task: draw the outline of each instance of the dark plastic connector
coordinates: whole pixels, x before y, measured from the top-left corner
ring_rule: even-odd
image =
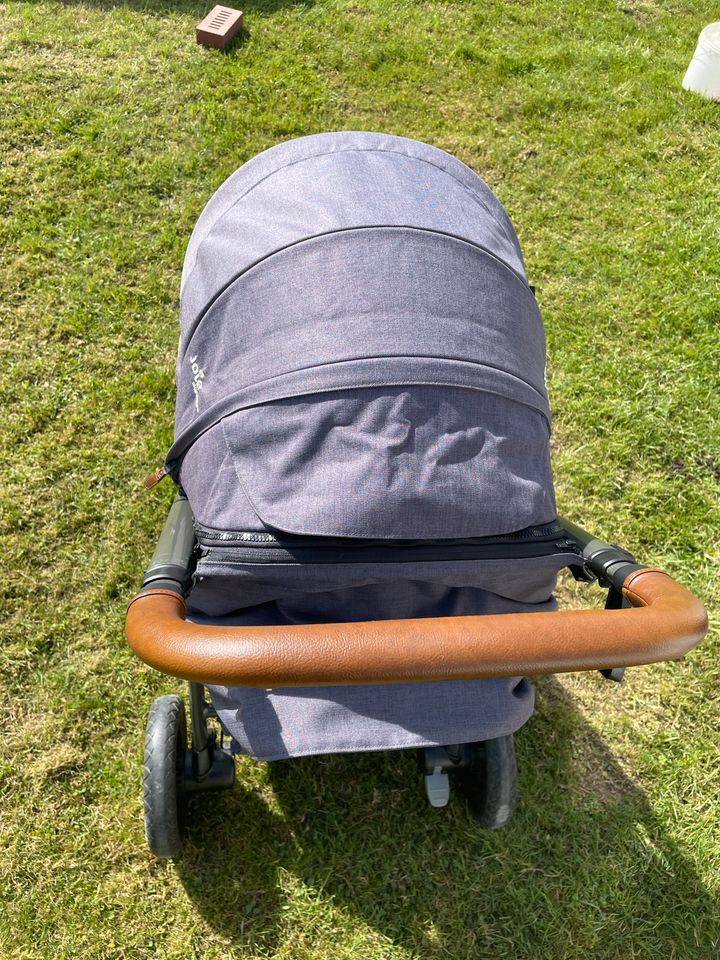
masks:
[[[187,793],[194,793],[207,791],[229,789],[234,785],[235,777],[235,765],[232,755],[214,746],[210,756],[210,765],[202,778],[198,778],[194,770],[192,750],[186,750],[184,774],[182,780],[182,792]]]
[[[464,743],[455,745],[426,747],[421,750],[421,765],[425,774],[429,774],[439,770],[445,771],[469,766],[471,761],[471,745]]]
[[[607,596],[605,605],[605,609],[610,610],[614,610],[627,608],[631,605],[621,592],[614,586],[610,586]],[[614,668],[603,669],[599,671],[603,678],[618,683],[622,682],[625,672],[625,667],[618,667]]]
[[[207,721],[211,711],[205,697],[205,686],[197,682],[190,682],[189,687],[190,713],[192,737],[191,749],[186,749],[182,782],[184,792],[189,793],[226,789],[233,786],[235,775],[234,761],[230,753],[222,749],[213,730],[209,729]]]
[[[623,680],[626,668],[622,667],[612,668],[604,669],[599,671],[604,678],[611,681],[619,683]]]
[[[195,534],[192,512],[188,501],[183,493],[178,493],[171,507],[149,566],[143,576],[142,589],[153,588],[173,589],[183,595],[187,593],[191,584],[192,574],[194,568]]]
[[[569,567],[571,573],[576,582],[593,583],[597,582],[597,576],[584,564],[576,564]]]
[[[628,575],[637,570],[643,569],[643,565],[637,564],[632,554],[615,545],[609,544],[596,538],[576,525],[562,518],[561,522],[566,532],[577,544],[582,554],[585,566],[598,580],[602,587],[613,587],[619,591]]]
[[[145,579],[138,594],[156,590],[170,590],[176,593],[183,598],[186,596],[187,590],[177,578],[167,578],[160,577],[152,578],[146,582]]]

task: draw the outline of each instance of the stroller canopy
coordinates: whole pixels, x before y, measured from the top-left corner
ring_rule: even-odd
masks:
[[[555,511],[548,455],[549,411],[544,379],[545,347],[541,316],[526,278],[517,236],[499,200],[471,170],[439,149],[406,138],[344,131],[284,142],[249,161],[226,181],[208,203],[193,232],[183,268],[175,443],[167,457],[168,467],[183,484],[199,522],[220,529],[271,529],[311,535],[396,538],[482,536],[508,532],[553,519]]]

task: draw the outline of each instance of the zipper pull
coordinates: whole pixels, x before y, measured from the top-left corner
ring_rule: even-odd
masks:
[[[146,489],[151,489],[157,485],[168,473],[168,471],[165,466],[161,466],[144,478],[143,484]]]

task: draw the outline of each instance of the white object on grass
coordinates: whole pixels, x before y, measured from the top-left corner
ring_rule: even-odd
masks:
[[[709,99],[720,100],[720,22],[714,22],[705,27],[700,33],[696,49],[682,83],[683,88],[697,92]]]

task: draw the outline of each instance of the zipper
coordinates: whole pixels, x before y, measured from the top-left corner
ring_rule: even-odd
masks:
[[[581,555],[577,545],[569,539],[558,521],[544,526],[529,528],[502,536],[443,540],[376,540],[345,538],[330,538],[248,531],[217,531],[195,524],[201,558],[212,556],[220,562],[238,563],[387,563],[453,560],[518,559],[554,555],[560,552]]]

